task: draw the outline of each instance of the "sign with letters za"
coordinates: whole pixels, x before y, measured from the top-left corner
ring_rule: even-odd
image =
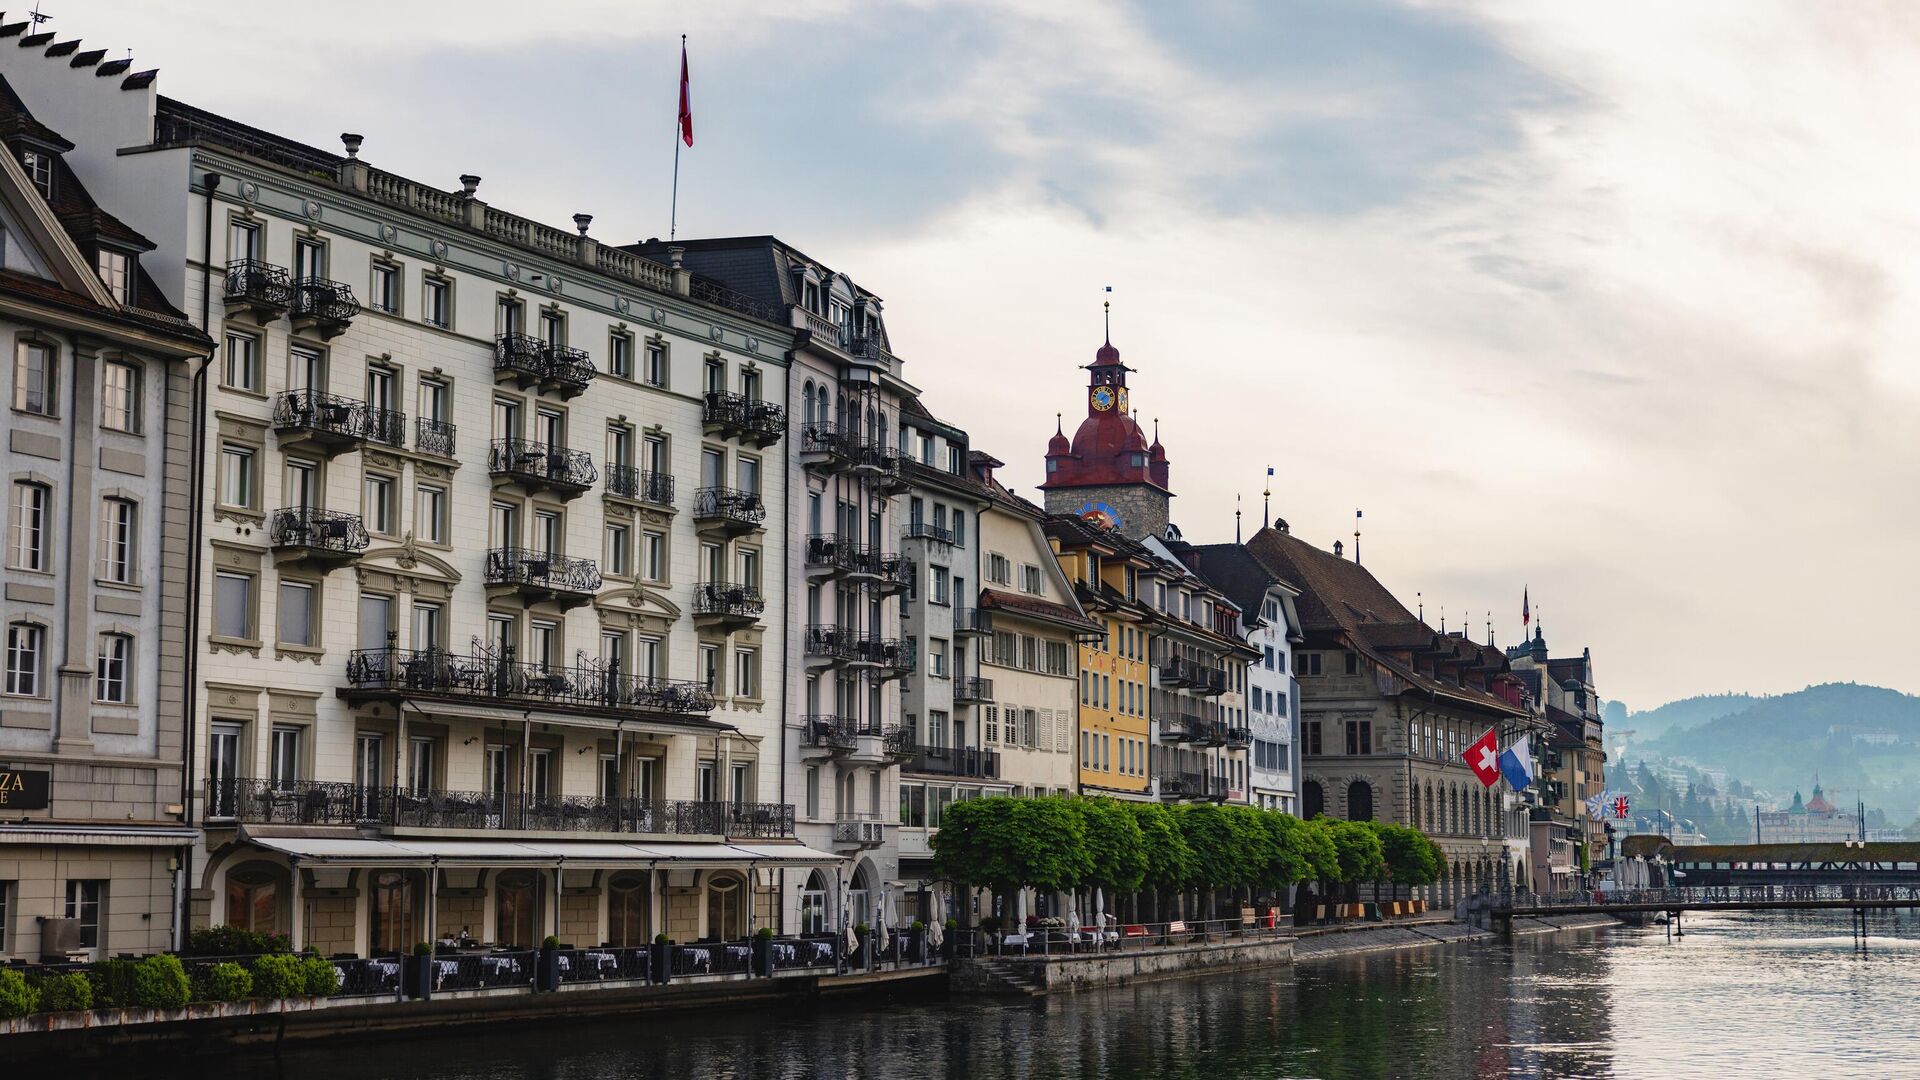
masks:
[[[0,769],[0,813],[15,810],[34,810],[45,809],[49,806],[50,792],[50,773],[43,770]]]

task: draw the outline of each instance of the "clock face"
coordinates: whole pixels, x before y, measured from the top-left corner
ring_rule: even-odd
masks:
[[[1105,386],[1094,388],[1091,395],[1091,404],[1096,410],[1105,411],[1111,409],[1114,403],[1114,394],[1112,389]]]
[[[1121,527],[1122,521],[1120,513],[1106,502],[1089,501],[1080,508],[1078,516],[1082,519],[1101,528],[1116,529]]]
[[[1123,413],[1128,411],[1129,403],[1128,391],[1126,387],[1120,387],[1117,392],[1117,401],[1119,409]]]

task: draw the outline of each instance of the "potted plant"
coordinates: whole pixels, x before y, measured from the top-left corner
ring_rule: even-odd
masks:
[[[658,933],[651,948],[650,962],[656,982],[665,983],[670,981],[672,973],[671,961],[672,939],[664,933]]]
[[[559,983],[559,961],[562,950],[561,943],[555,934],[544,937],[536,957],[536,988],[541,991],[549,992],[557,990]]]
[[[957,947],[956,937],[959,926],[957,919],[949,917],[945,920],[943,927],[944,931],[940,947],[940,954],[943,960],[950,960],[956,955]]]
[[[854,953],[849,959],[850,966],[857,968],[870,967],[874,964],[873,948],[871,942],[871,927],[865,922],[858,922],[854,928],[857,943]]]
[[[906,957],[908,961],[916,964],[926,962],[926,925],[923,921],[916,919],[908,927],[906,947]]]
[[[434,981],[434,959],[431,945],[423,941],[415,943],[410,955],[401,961],[403,990],[408,996],[419,999],[431,998]]]
[[[750,943],[752,959],[752,967],[755,974],[762,977],[771,977],[773,972],[772,942],[775,936],[773,929],[769,927],[761,927],[755,931]]]

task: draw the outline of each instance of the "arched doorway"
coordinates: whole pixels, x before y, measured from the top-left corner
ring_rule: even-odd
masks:
[[[495,880],[495,920],[494,939],[498,944],[531,949],[541,941],[544,921],[541,917],[544,879],[538,871],[526,869],[500,871]]]
[[[1372,790],[1371,785],[1363,780],[1356,780],[1349,784],[1347,794],[1348,819],[1354,821],[1366,821],[1374,818]]]
[[[651,942],[651,881],[647,871],[622,871],[613,874],[608,883],[608,942],[615,947],[638,947]]]
[[[872,919],[872,877],[868,869],[868,864],[863,861],[856,869],[851,880],[848,893],[847,922],[850,927],[864,923],[871,925]]]
[[[1301,787],[1301,815],[1303,819],[1311,819],[1324,813],[1324,793],[1319,781],[1308,780]]]
[[[419,912],[422,889],[416,871],[384,870],[373,872],[368,880],[369,956],[402,955],[410,951],[414,943],[423,937]]]
[[[827,881],[819,869],[810,871],[801,894],[800,907],[799,932],[804,935],[815,935],[831,933],[831,921],[829,917]]]
[[[277,864],[256,860],[233,867],[226,876],[224,921],[226,925],[262,934],[286,933],[290,924],[285,914],[290,891],[289,871]]]
[[[717,873],[709,876],[706,885],[707,915],[707,936],[715,940],[736,940],[747,937],[746,904],[748,900],[748,891],[744,879],[735,873]]]

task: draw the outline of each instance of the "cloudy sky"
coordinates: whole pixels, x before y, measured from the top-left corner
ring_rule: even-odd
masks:
[[[1351,541],[1354,509],[1365,508],[1364,561],[1429,618],[1514,640],[1526,585],[1557,652],[1592,646],[1603,693],[1640,708],[1696,692],[1793,690],[1812,681],[1859,680],[1920,692],[1910,606],[1920,594],[1913,539],[1920,520],[1920,243],[1920,11],[1903,4],[1607,3],[1194,0],[1180,4],[1031,0],[703,2],[330,0],[327,4],[58,1],[52,28],[161,69],[161,92],[327,147],[357,130],[372,164],[450,187],[473,171],[492,204],[559,224],[587,210],[603,242],[666,234],[679,33],[690,35],[697,145],[682,158],[682,235],[777,233],[885,297],[894,340],[930,405],[1008,463],[1011,483],[1030,489],[1057,410],[1077,415],[1106,285],[1114,286],[1114,340],[1133,367],[1136,411],[1160,420],[1188,538],[1231,539],[1236,493],[1256,524],[1265,466],[1275,466],[1274,509],[1312,542]]]

